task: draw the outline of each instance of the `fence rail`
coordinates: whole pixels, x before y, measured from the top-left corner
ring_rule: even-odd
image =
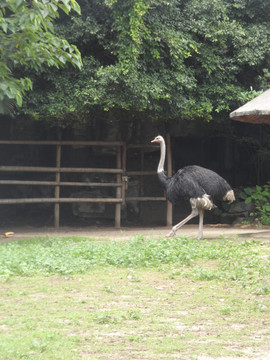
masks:
[[[17,199],[0,199],[0,204],[16,204],[37,203],[76,203],[80,202],[87,203],[101,203],[99,202],[108,203],[121,203],[123,199],[119,198],[117,199],[115,198],[21,198]]]
[[[122,174],[123,170],[122,169],[102,168],[75,168],[47,167],[43,167],[23,166],[0,166],[0,171],[7,172],[53,172],[53,173],[57,172],[64,173],[64,172],[69,173],[101,173],[118,174]]]
[[[55,141],[42,141],[22,140],[0,140],[0,144],[9,145],[58,145],[62,146],[66,145],[77,146],[101,146],[108,147],[113,146],[111,147],[119,146],[123,146],[125,142],[119,141],[114,141],[110,142],[102,141],[63,141],[59,140]]]
[[[117,183],[112,183],[92,182],[75,182],[47,181],[43,181],[13,180],[0,180],[0,185],[31,185],[56,186],[56,185],[61,186],[76,186],[97,187],[121,187],[122,185],[123,184]]]

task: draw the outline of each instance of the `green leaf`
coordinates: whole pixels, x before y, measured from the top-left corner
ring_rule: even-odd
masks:
[[[80,16],[81,14],[81,9],[79,5],[76,1],[72,1],[71,4],[72,9],[78,13]]]
[[[5,33],[7,33],[8,25],[6,22],[2,22],[0,25]]]
[[[19,107],[23,106],[22,105],[22,97],[21,93],[17,91],[15,94],[15,99]]]
[[[43,18],[45,19],[49,14],[49,11],[46,9],[42,10],[40,10],[41,13]]]

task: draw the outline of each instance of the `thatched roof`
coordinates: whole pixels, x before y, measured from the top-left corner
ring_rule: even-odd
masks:
[[[270,123],[270,89],[269,89],[263,93],[247,103],[236,110],[230,113],[230,118],[236,120],[257,124],[264,123]]]

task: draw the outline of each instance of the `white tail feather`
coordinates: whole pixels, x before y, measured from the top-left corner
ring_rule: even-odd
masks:
[[[231,202],[235,201],[235,197],[234,192],[235,191],[231,190],[230,191],[229,190],[223,198],[223,200],[228,201],[229,203],[233,203]]]

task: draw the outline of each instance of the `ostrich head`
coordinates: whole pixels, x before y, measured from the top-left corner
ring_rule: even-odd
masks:
[[[164,140],[162,136],[159,135],[155,137],[151,142],[152,143],[157,142],[158,143],[162,143]]]

